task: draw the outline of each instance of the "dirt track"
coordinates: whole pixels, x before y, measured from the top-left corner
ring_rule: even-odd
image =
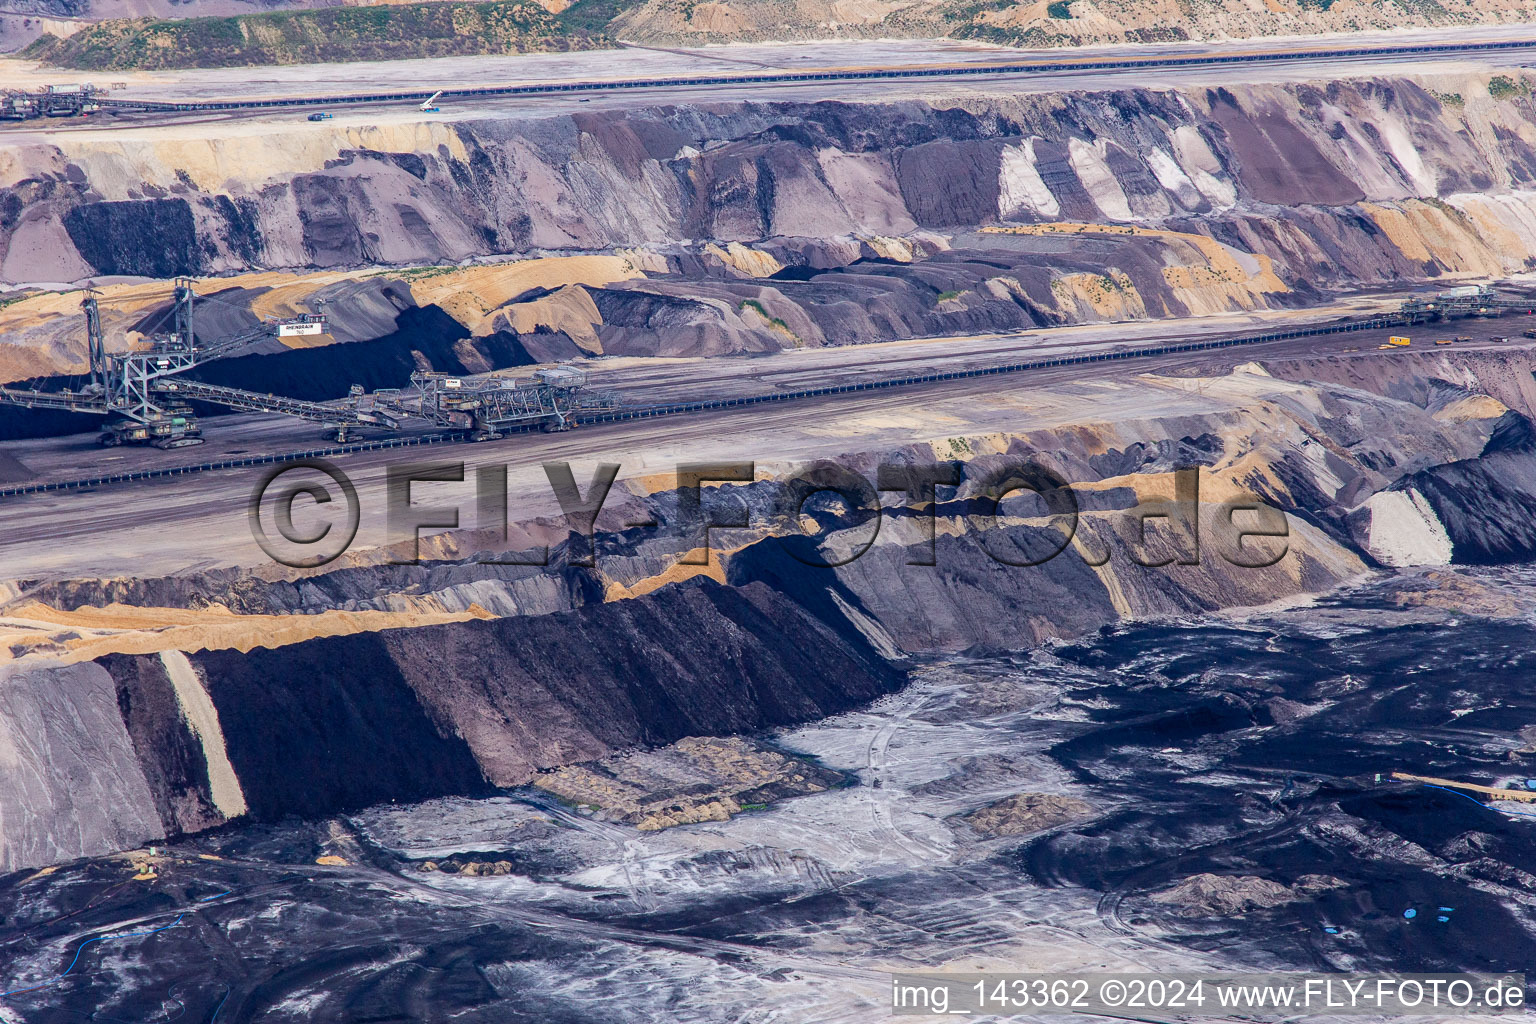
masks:
[[[751,101],[772,93],[776,99],[863,101],[918,96],[935,99],[977,92],[1031,92],[1336,78],[1373,74],[1416,74],[1427,69],[1522,67],[1531,61],[1528,48],[1495,52],[1268,59],[1297,50],[1528,41],[1536,45],[1536,30],[1516,25],[1247,41],[1085,47],[1066,52],[1021,50],[944,40],[801,43],[657,50],[639,47],[575,53],[307,65],[260,69],[234,68],[112,74],[126,86],[109,94],[113,98],[189,102],[247,99],[315,100],[382,91],[496,88],[534,84],[718,76],[724,67],[768,75],[785,72],[902,70],[923,66],[967,67],[1018,62],[1165,60],[1223,55],[1265,55],[1264,63],[1072,70],[1029,74],[968,74],[963,78],[740,83],[635,87],[615,91],[444,99],[441,113],[422,114],[414,101],[329,105],[336,125],[372,125],[484,117],[535,116],[654,103]],[[248,122],[304,122],[304,110],[290,108],[210,113],[101,113],[92,118],[0,125],[16,142],[39,141],[61,133],[109,137],[117,131],[183,130]],[[0,62],[0,88],[31,89],[94,77],[9,58]]]
[[[384,541],[383,471],[390,465],[436,460],[508,465],[513,520],[557,512],[540,466],[547,461],[573,461],[581,480],[594,462],[619,462],[622,481],[644,490],[647,477],[670,478],[678,463],[752,459],[765,464],[783,464],[853,452],[894,449],[918,440],[1022,430],[1056,424],[1190,414],[1227,407],[1227,402],[1141,380],[1142,375],[1220,374],[1239,362],[1288,359],[1401,360],[1442,352],[1529,353],[1536,349],[1532,339],[1435,346],[1432,339],[1446,335],[1521,335],[1528,317],[1416,327],[1419,339],[1410,350],[1379,351],[1389,331],[1317,336],[1209,353],[1169,355],[1123,362],[1079,365],[644,420],[588,425],[564,434],[525,434],[483,444],[356,453],[335,459],[361,491],[362,521],[357,546]],[[3,578],[175,573],[230,564],[259,565],[269,561],[251,539],[245,511],[262,468],[253,467],[70,492],[3,499]],[[695,396],[744,395],[783,385],[774,365],[784,358],[796,386],[805,387],[807,369],[790,353],[780,357],[705,361],[655,360],[644,375],[631,366],[623,372],[644,380],[625,398],[662,397],[685,387]],[[232,452],[310,448],[317,442],[309,425],[241,416],[210,422],[211,443],[182,451],[119,450],[107,456],[122,465],[191,464]],[[45,441],[9,442],[0,451],[20,458],[42,477],[77,478],[83,469],[100,473],[102,454],[87,435]],[[915,343],[895,343],[817,357],[846,364],[821,368],[820,380],[872,373],[872,359],[890,358],[904,375]],[[955,346],[951,354],[933,353],[929,365],[936,370],[1038,344],[1033,331],[1019,340],[993,338],[966,345],[932,343],[931,348]],[[473,483],[416,486],[415,501],[472,505]]]

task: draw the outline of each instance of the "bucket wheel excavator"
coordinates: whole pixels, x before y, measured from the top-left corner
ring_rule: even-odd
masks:
[[[242,411],[275,413],[317,422],[339,440],[346,440],[352,431],[363,426],[397,427],[395,412],[354,386],[349,397],[333,402],[306,401],[195,381],[185,376],[190,369],[243,353],[268,338],[326,333],[326,318],[322,313],[270,319],[253,328],[210,343],[200,343],[193,326],[197,299],[191,279],[179,278],[175,282],[173,307],[160,323],[170,320],[169,329],[149,335],[146,345],[128,352],[106,352],[96,294],[90,291],[82,303],[87,329],[89,381],[78,390],[47,391],[12,387],[0,387],[0,404],[100,415],[106,418],[98,441],[103,445],[144,444],[168,450],[203,443],[201,429],[188,401],[198,400]]]

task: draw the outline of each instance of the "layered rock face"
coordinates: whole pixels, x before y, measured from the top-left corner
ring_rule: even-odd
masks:
[[[288,574],[190,573],[167,578],[35,584],[12,614],[33,633],[11,632],[3,682],[6,776],[33,781],[7,788],[6,868],[93,853],[237,820],[323,815],[380,802],[483,793],[528,781],[540,771],[699,735],[721,735],[816,719],[873,700],[901,685],[909,657],[1027,647],[1129,618],[1196,614],[1328,590],[1379,564],[1505,560],[1529,555],[1529,511],[1536,508],[1536,450],[1528,418],[1487,393],[1507,366],[1444,354],[1417,374],[1401,366],[1372,390],[1282,378],[1253,363],[1221,376],[1159,377],[998,395],[1018,430],[966,426],[953,402],[931,412],[956,432],[892,450],[850,451],[838,466],[872,480],[879,465],[956,465],[961,482],[930,507],[891,496],[880,528],[835,506],[786,507],[780,482],[794,466],[760,465],[757,482],[705,489],[707,507],[748,510],[747,527],[717,538],[714,557],[699,561],[677,492],[636,479],[620,482],[598,522],[596,565],[572,565],[587,543],[564,542],[560,520],[521,524],[514,536],[553,541],[548,566],[494,565],[498,540],[452,532],[423,540],[424,564],[391,565],[384,551],[360,552],[347,567]],[[999,504],[991,498],[1000,469],[1026,463],[1073,485],[1075,509],[1020,492]],[[1083,397],[1089,392],[1143,415],[1096,418]],[[68,786],[36,757],[90,766]],[[94,785],[133,795],[110,802],[81,799]],[[1329,368],[1323,362],[1282,367],[1300,379]],[[649,514],[661,525],[650,532],[624,526]],[[81,705],[73,717],[48,706],[64,699]]]
[[[794,466],[760,463],[755,483],[717,489],[711,498],[749,512],[747,528],[699,563],[672,483],[626,477],[599,523],[597,565],[582,566],[563,519],[519,524],[511,541],[456,532],[428,539],[426,564],[396,566],[379,550],[317,572],[190,571],[163,579],[69,580],[32,585],[14,612],[0,697],[0,799],[0,869],[101,852],[238,819],[327,814],[382,801],[485,792],[618,750],[818,718],[898,688],[909,657],[1027,646],[1131,617],[1192,614],[1324,591],[1375,565],[1508,560],[1535,548],[1536,460],[1530,356],[1498,349],[1238,366],[1192,365],[1180,374],[1013,386],[926,403],[921,417],[870,401],[825,427],[842,467],[872,481],[879,465],[958,464],[962,483],[937,495],[930,559],[922,501],[887,507],[877,538],[857,515],[785,509],[774,482]],[[215,335],[326,300],[348,345],[254,355],[295,387],[316,385],[318,360],[350,360],[359,373],[429,364],[463,370],[570,353],[705,354],[1134,316],[1168,316],[1296,302],[1364,284],[1507,272],[1527,266],[1536,244],[1526,191],[1536,170],[1536,111],[1528,98],[1475,97],[1461,80],[983,100],[955,106],[768,105],[432,127],[405,134],[316,132],[298,148],[303,171],[240,177],[271,141],[252,135],[217,143],[204,163],[164,140],[6,153],[5,265],[148,273],[237,270],[208,324]],[[70,297],[38,293],[0,310],[20,326],[5,371],[24,377],[30,347],[70,371]],[[1020,461],[1074,487],[1075,516],[1022,494],[989,503],[988,480]],[[146,330],[164,300],[152,284],[116,283],[102,297],[117,333]],[[1284,550],[1234,543],[1232,502],[1286,517]],[[356,267],[533,249],[575,250],[489,266],[375,271]],[[548,541],[549,566],[488,565],[475,553]],[[137,606],[139,625],[112,624],[113,602]]]
[[[1422,82],[1357,80],[1329,84],[985,97],[931,104],[760,104],[585,114],[537,120],[465,121],[393,128],[306,130],[295,148],[289,126],[185,146],[171,140],[33,145],[10,153],[4,171],[6,277],[16,280],[42,269],[35,256],[52,254],[51,271],[158,276],[265,268],[401,263],[540,249],[593,249],[710,239],[719,242],[951,231],[1004,221],[1124,223],[1209,235],[1241,252],[1270,255],[1282,281],[1323,286],[1524,267],[1532,246],[1524,189],[1536,178],[1536,110],[1524,89],[1491,97],[1486,77],[1457,75]]]
[[[1530,267],[1536,250],[1536,108],[1524,79],[1456,75],[1420,80],[1359,80],[1313,85],[981,97],[935,104],[744,104],[381,128],[258,129],[218,141],[122,140],[17,147],[0,163],[0,275],[17,282],[122,274],[156,277],[297,268],[298,278],[232,279],[229,298],[252,308],[310,308],[344,288],[384,311],[440,303],[468,337],[497,339],[463,361],[468,368],[581,354],[706,355],[1081,322],[1210,313],[1302,304],[1361,287],[1506,275]],[[78,325],[47,327],[46,299],[25,299],[5,315],[20,333],[5,366],[13,379],[79,368]],[[357,268],[561,252],[601,253],[586,270],[541,271],[537,260],[442,279],[406,273],[391,285]],[[144,297],[122,296],[123,306],[147,313]]]
[[[42,665],[23,673],[9,673],[0,685],[0,778],[7,780],[0,793],[0,870],[42,864],[132,846],[165,833],[148,783],[118,709],[112,679],[99,665],[89,663],[69,666]]]
[[[960,248],[927,231],[903,239],[765,241],[754,246],[693,246],[682,252],[535,258],[431,273],[244,274],[201,285],[209,298],[198,321],[199,336],[212,339],[251,329],[265,316],[324,311],[333,326],[331,335],[304,339],[298,351],[272,341],[242,357],[198,370],[203,379],[311,399],[340,397],[353,382],[370,388],[403,386],[414,368],[463,373],[590,356],[706,356],[860,344],[907,338],[1004,331],[1088,321],[1224,311],[1301,301],[1271,270],[1266,259],[1244,263],[1205,237],[1148,230],[1050,227],[1046,232],[977,233]],[[0,356],[0,377],[11,380],[78,374],[86,368],[84,330],[73,296],[44,292],[22,298],[0,311],[0,326],[13,342]],[[110,349],[121,349],[167,314],[167,287],[156,282],[101,288]],[[370,345],[341,352],[325,351],[331,344],[369,341]],[[0,435],[13,425],[0,413]]]
[[[414,801],[447,794],[474,795],[525,782],[539,769],[593,759],[620,748],[661,745],[689,736],[745,732],[822,718],[897,689],[905,677],[845,621],[824,621],[760,585],[732,589],[704,583],[664,591],[646,599],[544,616],[363,633],[243,653],[232,650],[106,656],[97,662],[66,664],[32,658],[6,666],[0,679],[0,776],[12,781],[0,796],[0,871],[99,853],[248,817],[257,820],[322,815],[394,800]]]

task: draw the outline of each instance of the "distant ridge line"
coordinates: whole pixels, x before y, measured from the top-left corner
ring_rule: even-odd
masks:
[[[808,71],[531,84],[440,90],[442,99],[553,94],[557,93],[708,86],[920,78],[934,78],[1105,70],[1153,69],[1247,63],[1274,63],[1356,57],[1410,56],[1501,51],[1536,48],[1536,39],[1474,42],[1409,44],[1363,47],[1138,58],[1066,60],[1040,60],[1003,64],[976,64]],[[96,101],[103,108],[142,110],[167,113],[419,101],[432,97],[437,89],[403,92],[373,93],[307,98],[303,97],[244,100],[172,101],[102,97]]]

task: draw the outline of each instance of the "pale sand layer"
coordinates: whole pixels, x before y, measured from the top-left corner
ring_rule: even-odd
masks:
[[[118,604],[63,611],[35,602],[25,602],[0,619],[0,661],[12,660],[35,649],[66,663],[91,660],[108,653],[147,654],[170,650],[193,652],[201,650],[273,648],[314,638],[405,627],[415,627],[490,617],[484,610],[473,606],[468,611],[359,612],[327,611],[312,615],[239,615],[223,608],[189,609],[129,606]]]

